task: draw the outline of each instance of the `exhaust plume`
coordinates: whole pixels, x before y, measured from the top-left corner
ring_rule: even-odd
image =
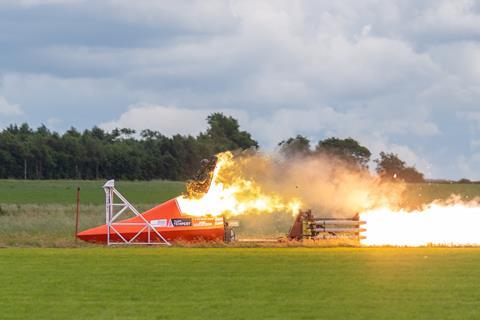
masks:
[[[179,197],[178,201],[183,211],[189,214],[236,215],[248,213],[266,213],[287,211],[294,215],[301,209],[311,209],[323,216],[352,216],[363,211],[383,206],[396,207],[399,203],[401,194],[404,189],[404,184],[386,182],[364,170],[348,164],[336,158],[319,154],[310,156],[287,158],[277,154],[271,155],[250,151],[234,155],[229,152],[219,154],[217,163],[208,192],[198,199],[192,199],[185,196]]]

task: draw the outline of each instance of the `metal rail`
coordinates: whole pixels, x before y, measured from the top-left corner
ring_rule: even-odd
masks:
[[[319,232],[329,232],[348,233],[357,233],[366,231],[366,229],[356,228],[323,228],[319,227],[321,228],[313,228],[314,231]]]
[[[344,218],[315,217],[309,209],[305,211],[300,211],[297,216],[287,236],[291,240],[316,239],[342,238],[346,237],[349,238],[362,239],[362,232],[367,230],[361,227],[366,223],[364,221],[360,221],[358,215],[350,219]]]
[[[336,220],[330,219],[332,220],[316,220],[312,221],[316,224],[331,225],[361,225],[366,223],[364,221],[352,220]]]

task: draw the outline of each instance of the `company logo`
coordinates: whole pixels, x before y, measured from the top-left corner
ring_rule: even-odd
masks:
[[[183,226],[192,226],[192,221],[191,219],[183,218],[177,218],[175,219],[171,219],[171,221],[174,227]]]

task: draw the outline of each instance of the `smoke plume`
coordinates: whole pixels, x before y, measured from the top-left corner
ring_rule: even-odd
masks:
[[[251,182],[255,189],[244,188],[241,194],[236,195],[238,200],[252,198],[251,192],[258,192],[258,187],[265,194],[281,198],[281,201],[286,202],[296,199],[301,203],[302,209],[312,209],[317,216],[351,217],[360,212],[383,206],[394,208],[399,205],[402,193],[406,186],[402,183],[382,181],[378,176],[370,174],[367,170],[359,168],[334,157],[320,154],[299,157],[287,158],[277,154],[269,155],[256,152],[245,152],[234,155],[232,164],[222,169],[218,174],[218,181],[226,186],[237,183],[239,180]]]

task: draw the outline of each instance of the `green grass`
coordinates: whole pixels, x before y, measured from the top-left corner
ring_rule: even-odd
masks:
[[[105,181],[66,181],[62,180],[46,181],[0,180],[0,247],[19,246],[54,247],[65,247],[77,245],[73,236],[75,225],[75,195],[76,185],[81,187],[81,200],[80,231],[104,223],[104,194],[101,187]],[[119,190],[141,211],[148,209],[183,192],[184,188],[184,182],[160,181],[134,182],[121,181],[117,183]],[[466,184],[410,184],[406,190],[403,201],[406,207],[416,207],[437,199],[446,199],[452,194],[460,194],[466,200],[480,196],[480,185]],[[241,225],[236,234],[243,238],[259,237],[276,237],[284,235],[288,230],[292,222],[292,217],[286,213],[274,213],[265,215],[245,215],[240,217]]]
[[[341,248],[311,249],[307,248],[251,249],[148,248],[16,249],[0,249],[0,318],[6,319],[284,319],[478,319],[480,315],[480,288],[477,283],[480,276],[480,248],[369,248],[365,249]]]
[[[31,204],[16,205],[12,204],[2,204],[0,218],[0,247],[20,246],[49,247],[69,247],[87,244],[81,241],[76,242],[74,237],[75,223],[75,205],[45,204],[41,205]],[[289,213],[273,213],[260,216],[252,214],[239,217],[241,226],[236,233],[241,237],[254,237],[258,238],[283,236],[288,231],[293,219]],[[104,206],[100,205],[81,205],[79,231],[84,230],[105,223]],[[135,205],[141,212],[155,206],[152,204]]]
[[[236,319],[480,319],[480,248],[157,248],[112,248],[87,246],[79,248],[0,248],[0,319],[7,319]],[[78,184],[82,189],[81,230],[103,223],[103,181],[30,181],[0,180],[0,246],[28,246],[64,247],[73,246],[75,188]],[[141,210],[181,193],[184,187],[182,182],[151,181],[147,182],[118,182],[119,190]],[[466,200],[480,196],[480,185],[410,185],[404,197],[409,206],[415,206],[437,199],[446,199],[451,193],[461,194]],[[274,225],[288,226],[290,217],[275,214],[271,216],[248,217],[241,223],[249,231],[262,235],[278,232]]]
[[[76,188],[81,187],[81,199],[80,230],[82,230],[105,223],[104,216],[104,193],[101,187],[106,181],[60,180],[0,180],[0,246],[39,246],[58,247],[75,245],[75,212]],[[185,190],[185,182],[165,181],[157,180],[153,181],[118,181],[115,186],[141,211],[148,209],[164,201],[179,195]]]
[[[0,180],[0,204],[75,204],[76,188],[81,187],[81,202],[85,204],[104,205],[104,195],[101,187],[105,181],[101,180],[95,181],[73,180]],[[154,181],[117,181],[115,186],[133,203],[145,204],[159,203],[176,196],[185,191],[185,182],[153,180]],[[409,184],[404,194],[404,204],[410,206],[416,206],[430,202],[437,199],[446,199],[452,194],[460,194],[466,201],[480,196],[480,184]]]
[[[81,188],[81,202],[84,204],[95,204],[99,205],[104,204],[104,194],[101,188],[106,181],[60,180],[0,180],[0,204],[71,204],[75,203],[77,186]],[[185,188],[185,182],[153,180],[154,181],[120,181],[116,182],[116,187],[133,203],[160,203],[184,192]]]

